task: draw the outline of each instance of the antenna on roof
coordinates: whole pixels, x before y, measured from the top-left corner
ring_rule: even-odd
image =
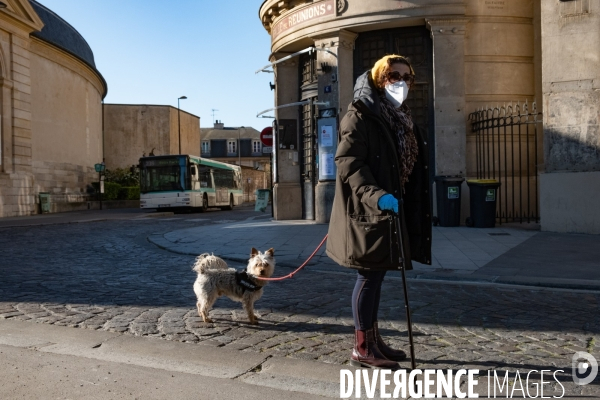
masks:
[[[214,119],[215,115],[215,111],[220,111],[216,109],[212,109],[211,112],[212,110],[213,124],[213,126],[215,121]]]

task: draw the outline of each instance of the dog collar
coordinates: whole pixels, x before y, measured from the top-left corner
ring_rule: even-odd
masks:
[[[236,271],[235,276],[237,284],[242,287],[243,290],[254,291],[260,290],[262,287],[254,283],[249,276],[246,270],[241,270],[243,271]]]

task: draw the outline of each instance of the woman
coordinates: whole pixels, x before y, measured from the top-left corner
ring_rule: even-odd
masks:
[[[378,60],[372,69],[358,78],[354,90],[354,99],[340,125],[340,140],[335,159],[338,171],[335,196],[327,244],[327,254],[340,265],[357,270],[357,279],[352,298],[352,306],[355,328],[355,343],[351,358],[351,365],[394,369],[399,365],[395,362],[406,359],[405,351],[392,349],[384,343],[378,331],[377,318],[382,283],[387,270],[412,269],[411,259],[426,264],[431,264],[431,229],[428,169],[428,151],[425,137],[412,121],[410,109],[403,103],[414,80],[414,71],[406,57],[391,55]],[[394,216],[399,213],[401,223],[401,239],[405,259],[401,259]]]

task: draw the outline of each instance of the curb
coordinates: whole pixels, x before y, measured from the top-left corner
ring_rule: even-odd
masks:
[[[41,226],[61,225],[74,224],[85,223],[100,222],[109,221],[109,218],[98,218],[94,219],[77,220],[69,221],[65,221],[45,222],[28,224],[10,225],[0,226],[0,229],[11,228],[27,228]]]
[[[420,281],[429,281],[433,280],[440,281],[446,281],[456,283],[482,283],[533,287],[559,289],[571,290],[600,291],[600,281],[596,280],[562,279],[538,277],[516,277],[473,274],[462,276],[451,276],[446,274],[422,273],[412,277],[408,277],[409,280]]]
[[[174,216],[175,215],[174,212],[155,212],[157,213],[153,213],[143,214],[139,216],[132,218],[133,219],[152,218],[157,218]]]
[[[339,384],[340,369],[347,369],[348,366],[332,364],[309,360],[294,359],[225,348],[214,343],[186,343],[133,335],[60,326],[23,321],[0,320],[0,345],[24,348],[40,352],[67,356],[105,361],[126,365],[130,365],[203,376],[217,379],[236,380],[252,385],[288,391],[293,399],[293,393],[302,393],[339,399]]]

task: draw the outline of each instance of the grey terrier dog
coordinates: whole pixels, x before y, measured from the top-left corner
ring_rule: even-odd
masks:
[[[213,322],[209,317],[209,312],[217,298],[224,295],[232,300],[241,302],[251,324],[258,324],[257,317],[254,312],[254,303],[263,295],[263,288],[267,282],[256,278],[268,278],[272,276],[275,265],[274,252],[272,248],[263,253],[252,247],[250,258],[246,270],[237,272],[235,268],[229,268],[224,260],[216,256],[205,253],[197,257],[193,268],[198,274],[193,287],[196,295],[198,312],[205,323]]]

